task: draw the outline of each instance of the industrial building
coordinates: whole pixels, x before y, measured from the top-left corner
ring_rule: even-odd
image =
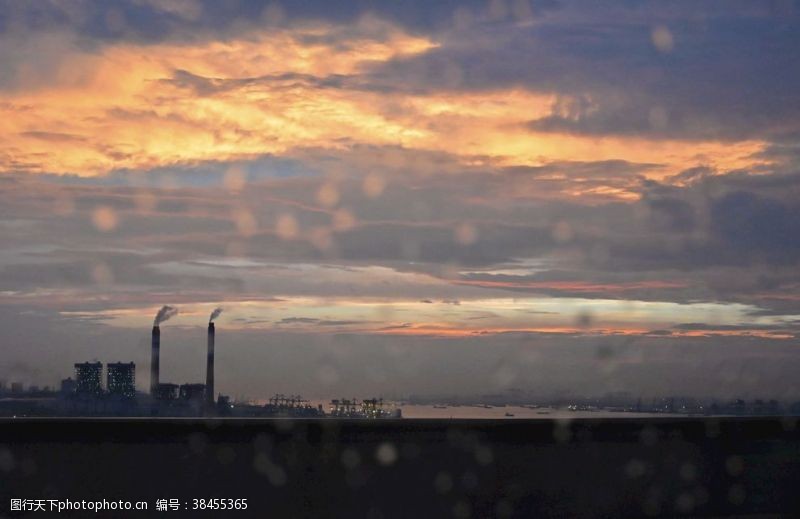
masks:
[[[199,401],[200,402],[204,401],[205,393],[206,386],[204,384],[195,383],[191,384],[184,384],[180,386],[179,391],[179,396],[181,400]]]
[[[155,389],[155,393],[152,395],[155,400],[164,401],[168,401],[177,400],[178,396],[179,387],[177,384],[167,383],[159,383]]]
[[[99,362],[85,362],[75,364],[76,393],[80,395],[95,396],[99,395],[103,393],[102,380],[103,365]]]
[[[107,390],[110,395],[116,395],[125,398],[134,398],[136,395],[135,380],[135,364],[132,362],[127,363],[117,362],[117,363],[107,363]]]

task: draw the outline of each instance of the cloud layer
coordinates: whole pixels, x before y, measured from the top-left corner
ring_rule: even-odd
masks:
[[[730,393],[741,362],[764,358],[746,391],[789,395],[798,388],[770,386],[769,377],[785,359],[765,351],[795,344],[799,335],[800,189],[797,97],[800,75],[790,60],[799,48],[796,4],[617,4],[601,10],[586,3],[509,1],[441,3],[355,3],[337,11],[324,2],[269,4],[242,2],[234,9],[203,1],[137,2],[7,4],[0,24],[0,290],[0,305],[18,340],[9,345],[15,365],[38,363],[30,347],[68,325],[75,337],[125,337],[132,353],[158,307],[175,304],[181,311],[167,326],[188,334],[224,302],[218,325],[232,343],[253,349],[258,335],[293,344],[313,341],[315,354],[281,352],[285,367],[312,358],[316,390],[375,390],[411,380],[387,367],[389,351],[408,350],[427,374],[442,362],[469,373],[457,360],[459,344],[494,367],[482,375],[487,389],[514,364],[491,345],[513,343],[513,358],[539,352],[568,380],[602,362],[583,349],[586,344],[637,345],[621,376],[633,391],[655,391],[644,374],[669,366],[681,374],[724,365]],[[376,379],[362,383],[333,359],[341,340],[374,342]],[[413,382],[431,392],[470,387],[456,374],[446,383]],[[75,340],[64,346],[78,362],[85,353]],[[516,375],[497,387],[535,386]],[[254,376],[243,379],[261,392],[272,390]],[[446,341],[448,355],[420,351]],[[675,357],[648,353],[666,343]],[[595,380],[597,392],[618,386]],[[736,344],[735,360],[725,348]]]

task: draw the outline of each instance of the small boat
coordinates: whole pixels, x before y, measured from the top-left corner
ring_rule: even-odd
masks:
[[[434,405],[433,408],[438,409],[445,409],[448,407],[445,405]]]
[[[513,413],[507,412],[505,414],[506,417],[514,417],[515,415]]]

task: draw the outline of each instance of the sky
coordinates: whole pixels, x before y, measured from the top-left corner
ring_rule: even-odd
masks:
[[[204,380],[206,321],[217,306],[217,386],[223,393],[254,398],[299,392],[309,397],[509,394],[594,396],[623,390],[635,395],[753,396],[800,400],[800,65],[800,1],[661,1],[465,0],[383,2],[154,0],[17,2],[0,0],[0,274],[0,380],[53,385],[70,374],[72,363],[88,360],[137,362],[137,386],[148,388],[150,324],[161,305],[179,308],[162,327],[161,381],[192,382]]]

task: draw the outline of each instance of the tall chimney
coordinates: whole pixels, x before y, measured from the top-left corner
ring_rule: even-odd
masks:
[[[157,389],[159,384],[160,340],[160,329],[158,325],[154,325],[152,329],[151,354],[151,383],[150,390],[151,396],[155,397],[157,393]]]
[[[214,359],[215,337],[215,326],[213,322],[209,322],[207,336],[207,359],[206,392],[206,406],[208,415],[214,413],[215,396],[214,381]]]

